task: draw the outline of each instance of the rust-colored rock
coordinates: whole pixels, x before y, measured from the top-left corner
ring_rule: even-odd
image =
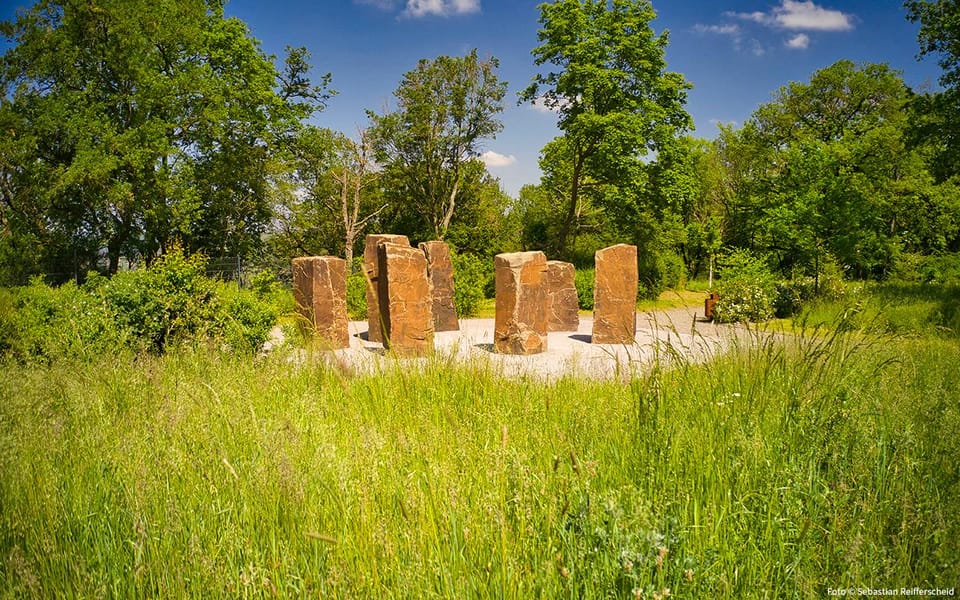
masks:
[[[547,331],[576,331],[579,327],[579,305],[575,282],[575,269],[573,264],[560,261],[547,261],[546,282]]]
[[[547,266],[546,257],[541,251],[500,254],[495,257],[496,310],[495,317],[494,348],[498,353],[524,355],[544,352],[547,348],[547,321],[545,285]]]
[[[408,245],[381,242],[378,247],[379,271],[378,288],[379,310],[384,326],[384,346],[399,356],[422,356],[432,353],[434,345],[434,322],[432,310],[432,285],[427,274],[427,261],[423,252]]]
[[[386,234],[368,234],[365,238],[364,261],[364,267],[367,280],[366,298],[368,327],[368,341],[377,342],[383,342],[383,324],[380,316],[378,294],[379,270],[378,245],[382,242],[396,243],[409,246],[409,241],[406,235]]]
[[[427,271],[433,287],[433,303],[434,331],[459,331],[459,326],[454,299],[454,274],[448,246],[442,241],[420,242],[419,247],[426,257],[427,263]]]
[[[295,298],[298,312],[311,323],[320,339],[332,349],[350,347],[346,298],[346,261],[340,258],[330,256],[297,258],[292,261]]]
[[[636,326],[636,309],[638,278],[637,247],[632,245],[619,244],[597,251],[595,255],[594,313],[592,336],[592,342],[599,344],[631,344],[635,342]]]

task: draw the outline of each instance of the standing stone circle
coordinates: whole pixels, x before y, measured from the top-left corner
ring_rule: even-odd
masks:
[[[311,323],[318,337],[332,349],[350,347],[346,298],[346,260],[330,256],[322,257],[302,257],[293,259],[292,264],[294,287],[294,295],[298,312]]]
[[[426,257],[427,265],[427,271],[433,287],[433,305],[434,327],[435,331],[460,331],[454,299],[454,275],[449,248],[445,242],[441,241],[420,242],[419,247]]]
[[[575,283],[575,269],[573,263],[551,260],[546,263],[547,267],[546,276],[546,289],[547,331],[576,331],[579,327],[579,305]]]
[[[423,356],[432,353],[434,348],[434,321],[432,309],[432,285],[427,273],[427,261],[423,252],[408,245],[381,242],[378,247],[378,287],[379,313],[384,324],[383,339],[384,347],[392,351],[398,356]]]
[[[367,281],[366,292],[366,297],[368,328],[368,341],[375,342],[383,342],[383,323],[379,310],[380,303],[378,297],[379,273],[378,244],[382,242],[394,243],[409,246],[409,241],[406,235],[386,234],[368,234],[365,238],[364,261],[364,268]]]
[[[596,251],[595,256],[594,314],[592,334],[592,343],[601,344],[634,344],[636,331],[636,309],[638,278],[637,247],[632,245],[619,244]]]
[[[494,349],[498,353],[527,355],[545,352],[547,348],[547,322],[545,281],[547,268],[545,255],[539,251],[500,254],[495,256],[496,311],[495,316]]]

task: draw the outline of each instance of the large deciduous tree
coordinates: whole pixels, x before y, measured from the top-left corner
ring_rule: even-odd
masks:
[[[270,218],[269,185],[276,173],[275,150],[328,97],[326,77],[318,87],[308,81],[307,51],[290,49],[284,68],[277,69],[241,21],[224,16],[222,0],[41,0],[0,28],[10,45],[0,58],[0,115],[4,140],[0,147],[0,253],[8,257],[32,253],[39,258],[25,270],[59,270],[69,256],[90,267],[105,249],[111,272],[117,269],[121,256],[149,260],[177,239],[187,247],[212,253],[248,254],[255,249]]]
[[[608,186],[630,185],[640,175],[642,159],[691,127],[692,121],[683,107],[689,87],[682,75],[666,71],[664,52],[669,39],[665,31],[657,36],[649,24],[657,16],[649,0],[559,0],[540,5],[539,45],[533,51],[536,65],[549,67],[534,77],[531,84],[521,95],[521,100],[542,103],[559,114],[559,125],[565,139],[563,144],[569,165],[564,171],[567,184],[561,192],[564,211],[557,233],[555,251],[566,256],[579,216],[588,212],[583,206],[585,193],[616,203],[629,202],[622,194],[611,194]]]
[[[462,57],[441,56],[432,60],[422,59],[415,69],[406,73],[395,94],[398,106],[394,111],[383,114],[370,113],[373,137],[380,162],[384,165],[386,185],[396,207],[402,206],[417,222],[410,225],[413,229],[428,230],[408,232],[445,239],[470,171],[468,164],[476,159],[480,142],[496,135],[502,128],[499,116],[506,87],[497,77],[498,61],[494,58],[480,59],[475,50]]]

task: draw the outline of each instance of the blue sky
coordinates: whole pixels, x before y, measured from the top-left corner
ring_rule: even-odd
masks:
[[[380,111],[392,104],[392,94],[404,73],[412,69],[420,58],[463,54],[476,47],[481,55],[500,59],[500,78],[510,83],[501,134],[483,144],[491,173],[500,178],[506,191],[514,196],[522,185],[539,181],[538,154],[543,145],[558,134],[555,114],[516,104],[517,92],[528,85],[535,69],[530,52],[537,43],[538,0],[228,0],[226,14],[243,19],[267,52],[281,57],[286,45],[309,47],[317,75],[330,71],[338,94],[315,120],[318,124],[351,134],[366,123],[365,109]],[[686,107],[695,120],[697,137],[712,138],[717,134],[716,122],[743,122],[780,87],[791,81],[807,81],[813,72],[843,58],[866,62],[883,62],[900,71],[913,89],[936,89],[939,70],[933,58],[917,62],[916,25],[907,22],[900,0],[653,0],[659,17],[652,23],[656,31],[669,30],[668,69],[681,73],[694,85]],[[0,18],[12,17],[11,4],[3,3]]]

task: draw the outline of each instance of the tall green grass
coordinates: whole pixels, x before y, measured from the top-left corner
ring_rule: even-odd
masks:
[[[44,366],[2,365],[0,395],[0,595],[8,597],[338,597],[655,598],[784,598],[822,597],[828,588],[954,585],[960,580],[960,530],[956,499],[960,493],[960,394],[956,381],[960,350],[952,341],[872,339],[854,332],[818,333],[757,338],[704,365],[664,360],[629,382],[501,380],[484,363],[456,364],[442,355],[417,369],[399,368],[365,376],[318,359],[295,364],[281,353],[262,360],[182,349],[165,356],[122,354],[97,363],[59,362]]]

